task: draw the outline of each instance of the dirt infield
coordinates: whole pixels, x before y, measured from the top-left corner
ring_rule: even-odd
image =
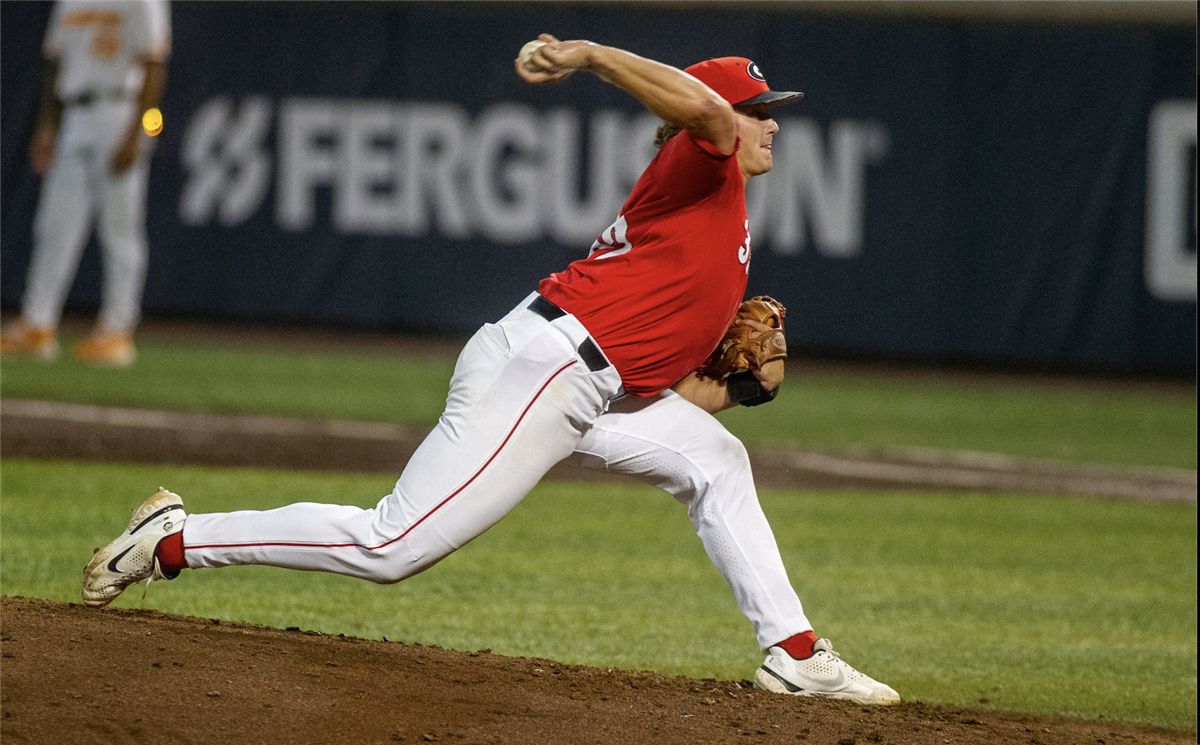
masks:
[[[374,423],[319,421],[259,416],[232,416],[124,409],[51,402],[0,400],[0,454],[6,457],[267,467],[288,469],[380,472],[398,475],[428,430],[421,427]],[[802,489],[900,489],[1015,492],[1110,497],[1155,501],[1196,501],[1197,483],[1195,470],[1094,466],[1025,460],[992,454],[951,452],[926,449],[831,454],[776,448],[751,450],[750,457],[759,487]],[[569,459],[551,470],[548,478],[576,480],[624,480],[589,470]]]
[[[4,597],[0,604],[0,638],[2,642],[0,734],[5,743],[291,743],[343,745],[444,742],[543,745],[575,743],[690,745],[733,743],[894,744],[1063,745],[1195,743],[1195,733],[1134,727],[1117,723],[1028,716],[909,703],[885,708],[781,696],[750,689],[746,682],[685,679],[646,672],[565,665],[543,659],[502,657],[485,650],[467,652],[169,615],[150,610],[96,609],[42,600]]]

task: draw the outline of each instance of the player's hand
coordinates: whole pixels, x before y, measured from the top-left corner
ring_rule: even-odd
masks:
[[[110,167],[111,173],[115,175],[123,173],[132,166],[138,155],[140,129],[133,130],[125,138],[112,156]]]
[[[592,51],[597,47],[593,42],[582,40],[561,41],[549,34],[540,34],[538,39],[547,43],[533,52],[528,61],[536,70],[531,71],[518,59],[513,62],[519,76],[531,84],[540,85],[560,82],[578,70],[585,69],[590,65]]]
[[[728,397],[726,381],[702,377],[693,372],[682,380],[672,386],[672,390],[693,404],[710,414],[715,414],[719,412],[737,406]]]
[[[785,361],[781,359],[769,362],[753,372],[755,376],[763,386],[768,391],[777,389],[784,379],[785,371]]]
[[[36,131],[30,149],[30,164],[33,171],[39,175],[44,175],[48,170],[54,155],[57,137],[57,129],[52,126],[41,126]]]

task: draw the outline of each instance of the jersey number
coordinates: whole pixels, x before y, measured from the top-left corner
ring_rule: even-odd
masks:
[[[611,226],[601,233],[591,247],[588,258],[598,260],[626,253],[632,249],[632,245],[627,238],[628,225],[624,216],[620,215]]]
[[[748,223],[748,218],[745,223],[746,234],[743,242],[738,249],[738,259],[741,264],[745,265],[747,276],[749,271],[749,262],[751,255],[751,240]]]

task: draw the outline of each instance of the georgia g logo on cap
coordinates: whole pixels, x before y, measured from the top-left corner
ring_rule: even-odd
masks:
[[[751,61],[747,66],[747,72],[750,77],[758,81],[765,82],[765,78],[761,72],[757,64]]]

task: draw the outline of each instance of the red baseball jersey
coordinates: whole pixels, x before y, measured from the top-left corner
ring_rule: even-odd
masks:
[[[620,373],[626,392],[647,397],[671,386],[696,369],[720,342],[745,293],[750,257],[750,243],[743,178],[734,154],[722,154],[710,143],[683,131],[665,144],[638,181],[616,220],[595,242],[588,257],[541,281],[538,293],[578,318]]]

